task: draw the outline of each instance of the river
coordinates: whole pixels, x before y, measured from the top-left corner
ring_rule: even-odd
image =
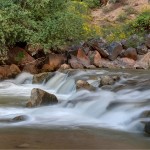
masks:
[[[59,72],[55,72],[54,76],[47,80],[41,84],[32,84],[32,75],[28,73],[21,73],[16,79],[1,81],[0,84],[0,138],[0,148],[32,148],[53,148],[60,149],[67,148],[71,149],[75,148],[79,149],[91,149],[98,148],[121,149],[125,148],[127,149],[131,148],[150,149],[150,140],[146,134],[144,134],[144,122],[150,121],[150,118],[143,117],[143,115],[146,111],[150,111],[150,76],[148,71],[112,70],[76,70],[72,71],[69,71],[65,73]],[[59,101],[58,105],[47,106],[29,109],[25,107],[26,103],[30,96],[31,90],[34,88],[39,88],[56,95]],[[102,88],[98,88],[100,77],[102,75],[108,75],[110,74],[117,74],[121,76],[121,80],[111,87]],[[98,89],[95,91],[91,91],[83,90],[77,91],[75,83],[79,79],[86,80],[95,87]],[[24,114],[27,118],[25,121],[17,122],[8,121],[13,118]]]

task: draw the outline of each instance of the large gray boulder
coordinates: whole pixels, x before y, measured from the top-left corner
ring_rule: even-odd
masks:
[[[32,88],[30,99],[27,103],[26,106],[29,107],[35,107],[44,105],[57,104],[58,102],[58,100],[56,96],[40,89],[36,88],[34,88],[33,90]]]
[[[112,43],[108,46],[107,50],[109,54],[109,57],[108,58],[113,61],[114,60],[117,58],[122,51],[123,49],[122,45],[118,42],[114,42]]]

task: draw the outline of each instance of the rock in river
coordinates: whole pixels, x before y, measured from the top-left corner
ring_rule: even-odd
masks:
[[[48,93],[47,92],[37,88],[33,88],[35,89],[32,89],[30,99],[27,103],[26,106],[29,107],[35,107],[44,105],[57,104],[58,102],[58,100],[56,96],[52,94]]]

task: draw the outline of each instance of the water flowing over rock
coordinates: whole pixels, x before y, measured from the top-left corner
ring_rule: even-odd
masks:
[[[33,88],[35,89],[32,89],[30,99],[26,105],[28,107],[35,107],[39,106],[48,105],[57,104],[58,102],[58,100],[56,96],[52,94],[48,93],[47,92],[37,88]]]
[[[13,122],[19,122],[27,120],[28,117],[24,115],[20,115],[22,116],[17,116],[12,119]]]
[[[44,73],[37,74],[33,76],[33,81],[32,82],[33,84],[37,84],[42,83],[45,79],[46,81],[47,77],[51,74],[47,72],[46,72]]]

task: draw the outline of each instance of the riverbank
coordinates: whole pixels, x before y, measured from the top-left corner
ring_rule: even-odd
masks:
[[[122,132],[103,129],[90,129],[86,128],[70,129],[64,128],[66,129],[43,129],[21,128],[13,128],[9,129],[5,128],[7,129],[0,129],[0,135],[1,133],[0,140],[0,149],[150,149],[150,144],[149,146],[150,139],[147,138],[142,135],[138,134],[131,134]]]

